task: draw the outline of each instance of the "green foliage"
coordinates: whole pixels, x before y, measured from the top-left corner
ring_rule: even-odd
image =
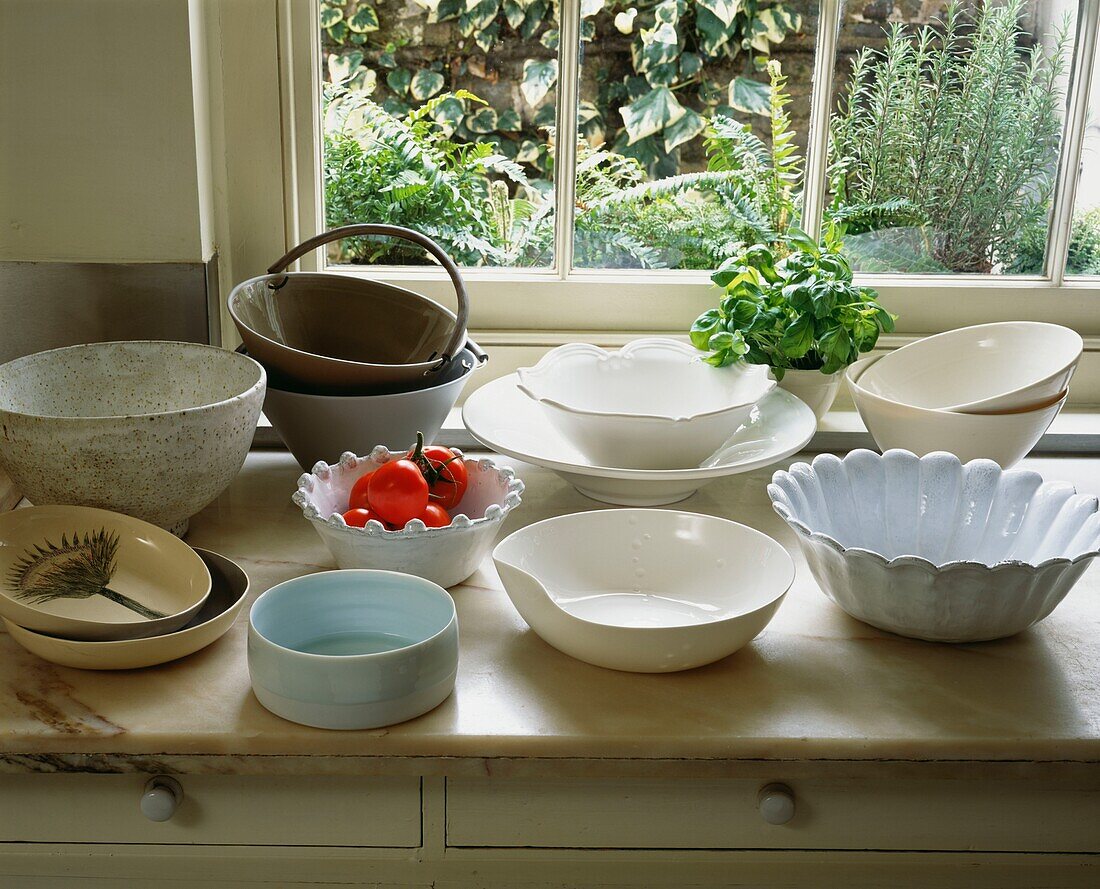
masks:
[[[459,143],[450,139],[440,116],[456,106],[462,114],[484,102],[466,91],[439,95],[402,117],[394,117],[364,93],[331,86],[326,92],[325,162],[325,205],[328,227],[367,220],[411,227],[431,237],[459,263],[475,266],[488,260],[509,264],[520,259],[508,251],[508,233],[502,230],[501,214],[510,213],[513,221],[530,216],[525,199],[506,197],[502,208],[500,193],[490,186],[505,179],[521,189],[528,185],[522,167],[494,150],[492,143]],[[339,244],[338,262],[424,263],[426,258],[416,248],[399,242],[354,238]]]
[[[828,375],[855,361],[861,353],[872,350],[881,332],[893,331],[895,318],[876,301],[876,291],[854,285],[851,268],[843,254],[839,228],[831,225],[821,246],[802,231],[792,227],[776,245],[756,244],[725,262],[711,278],[724,292],[718,307],[701,314],[689,332],[694,347],[709,353],[704,360],[715,366],[725,366],[740,360],[771,366],[780,381],[787,369],[819,370]]]
[[[1068,251],[1066,272],[1070,275],[1082,275],[1093,276],[1100,275],[1100,206],[1076,215],[1073,223]],[[1007,270],[1015,274],[1042,275],[1046,248],[1046,228],[1035,227],[1024,233],[1015,246],[1013,265]]]
[[[1007,0],[1003,5],[983,4],[974,20],[952,3],[941,22],[912,31],[900,25],[892,26],[882,53],[863,50],[854,61],[846,93],[832,124],[830,182],[834,199],[829,213],[855,234],[893,226],[921,228],[920,235],[908,239],[912,251],[879,252],[879,261],[894,264],[893,271],[918,271],[930,264],[956,273],[986,273],[1003,264],[1010,266],[1022,233],[1044,230],[1053,188],[1061,126],[1062,88],[1068,33],[1064,27],[1048,53],[1038,46],[1022,52],[1025,0]]]
[[[801,29],[801,18],[780,0],[581,0],[581,42],[621,40],[630,35],[631,74],[613,76],[607,71],[597,71],[598,94],[594,102],[581,102],[580,129],[593,148],[612,142],[617,152],[636,158],[652,176],[676,173],[680,148],[702,135],[709,115],[738,113],[768,115],[768,85],[755,78],[773,47]],[[554,123],[553,91],[557,83],[558,13],[556,0],[417,0],[427,25],[453,22],[464,40],[456,42],[448,58],[436,59],[431,68],[412,71],[405,49],[413,31],[393,32],[386,41],[378,37],[385,29],[374,6],[364,0],[323,0],[319,20],[329,43],[342,49],[328,57],[331,82],[344,84],[362,66],[384,81],[395,102],[420,102],[446,89],[449,77],[474,75],[485,66],[481,60],[504,40],[523,40],[536,53],[524,61],[519,85],[526,105],[524,118],[499,116],[495,129],[485,130],[486,114],[472,121],[458,120],[452,132],[469,141],[491,134],[499,139],[497,149],[545,174],[548,152],[523,150],[526,144],[539,142],[539,129]],[[731,79],[716,80],[716,68],[741,59],[743,72]],[[407,18],[399,28],[409,29]]]

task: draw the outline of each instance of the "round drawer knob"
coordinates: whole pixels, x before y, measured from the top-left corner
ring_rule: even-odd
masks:
[[[183,799],[184,794],[182,787],[178,781],[168,776],[158,776],[149,780],[145,787],[140,803],[140,808],[143,815],[150,820],[156,822],[164,822],[170,820],[176,812]]]
[[[795,815],[795,800],[794,795],[790,788],[781,784],[769,784],[761,789],[758,795],[757,806],[763,820],[769,824],[776,825],[782,825],[788,823]]]

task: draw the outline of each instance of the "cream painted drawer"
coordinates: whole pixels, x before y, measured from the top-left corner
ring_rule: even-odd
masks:
[[[984,783],[939,779],[867,780],[848,778],[833,781],[805,780],[788,782],[794,798],[794,816],[783,826],[766,823],[756,805],[763,780],[589,780],[515,781],[506,779],[447,780],[447,844],[454,847],[742,849],[929,850],[1100,852],[1100,793],[1063,788],[1054,791],[1021,779]]]
[[[421,843],[421,791],[419,778],[284,777],[250,776],[179,776],[185,797],[172,818],[160,823],[148,820],[141,812],[140,801],[149,775],[99,775],[31,774],[0,776],[0,842],[303,845],[390,847],[418,847]]]

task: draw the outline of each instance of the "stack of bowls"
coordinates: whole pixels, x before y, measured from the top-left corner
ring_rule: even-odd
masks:
[[[919,340],[885,356],[866,358],[850,366],[845,374],[855,405],[880,449],[901,448],[922,455],[942,450],[957,455],[963,462],[988,457],[1006,468],[1018,462],[1037,444],[1066,401],[1069,383],[1084,347],[1080,335],[1066,327],[1038,322],[1002,322],[958,329]]]
[[[240,283],[230,293],[228,307],[248,355],[260,362],[271,375],[264,411],[304,470],[321,460],[335,460],[343,451],[365,452],[379,442],[395,448],[406,446],[420,430],[431,441],[455,404],[469,374],[488,358],[467,336],[468,296],[458,268],[436,243],[414,231],[394,226],[365,224],[340,227],[304,242],[274,263],[266,274]],[[390,236],[412,241],[427,250],[448,273],[458,296],[458,315],[429,299],[407,290],[345,274],[284,272],[293,261],[323,244],[349,236]]]
[[[27,650],[54,663],[79,668],[116,670],[150,666],[183,657],[211,644],[227,632],[244,604],[249,585],[247,575],[233,562],[217,554],[193,549],[165,530],[129,516],[95,508],[53,505],[13,510],[0,516],[0,616],[10,636]]]

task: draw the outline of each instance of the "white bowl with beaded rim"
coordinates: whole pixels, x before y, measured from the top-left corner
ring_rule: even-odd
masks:
[[[766,366],[740,363],[717,369],[703,362],[701,353],[689,344],[666,338],[642,338],[612,353],[591,344],[571,343],[549,351],[535,366],[517,370],[518,388],[541,406],[549,420],[583,455],[597,465],[634,469],[676,469],[697,467],[747,420],[754,406],[777,386]]]
[[[468,487],[460,503],[451,511],[451,524],[441,528],[428,528],[417,518],[399,530],[388,530],[374,519],[361,528],[348,526],[341,515],[348,509],[349,494],[356,481],[386,463],[406,456],[406,452],[378,446],[365,458],[346,451],[336,466],[318,461],[312,472],[301,475],[293,500],[318,533],[341,569],[371,568],[415,575],[449,588],[469,578],[488,555],[506,516],[520,504],[524,486],[511,469],[498,467],[491,459],[463,458],[468,474]]]
[[[795,532],[814,577],[826,595],[850,615],[882,630],[929,641],[976,642],[1011,636],[1046,618],[1060,603],[1100,551],[1100,508],[1096,497],[1080,494],[1068,482],[1045,482],[1037,472],[1005,469],[985,458],[962,464],[955,455],[939,452],[919,457],[908,451],[891,450],[882,455],[857,449],[842,459],[828,453],[776,473],[767,489],[775,510]]]

